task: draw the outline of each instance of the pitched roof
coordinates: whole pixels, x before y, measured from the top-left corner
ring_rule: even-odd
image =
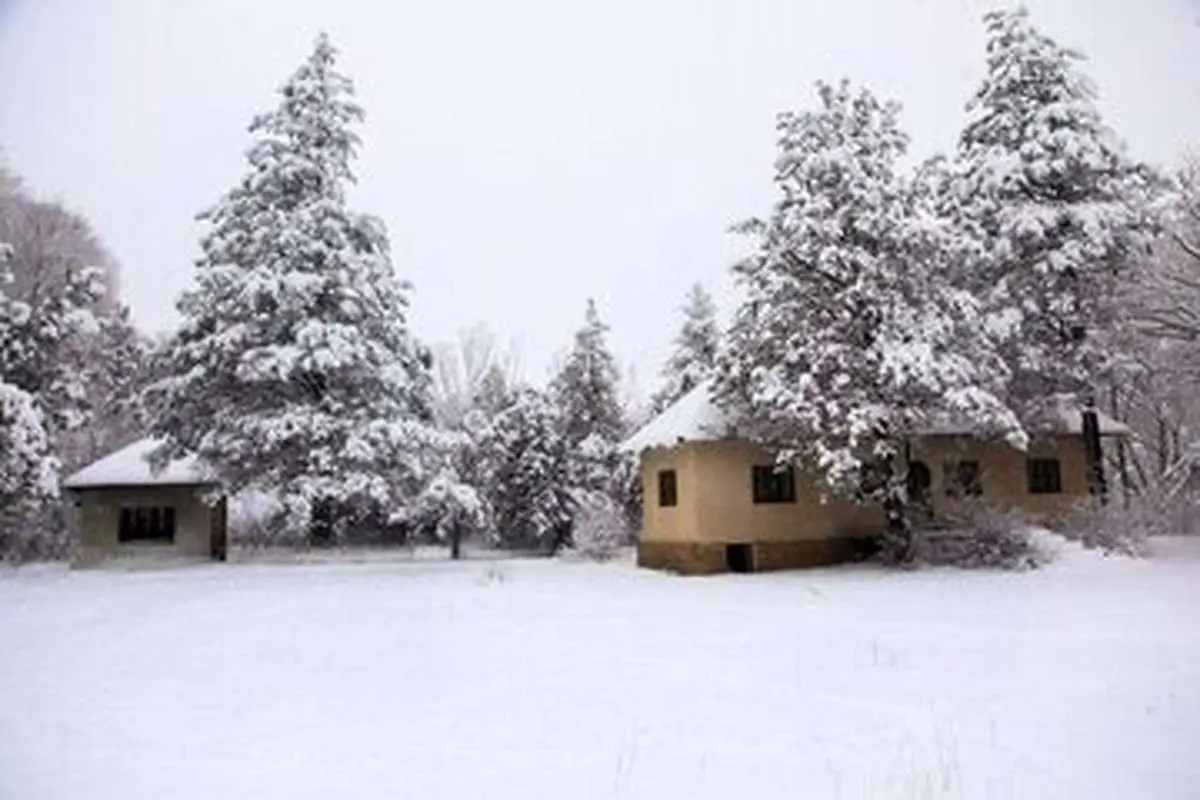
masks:
[[[709,383],[703,382],[676,401],[620,445],[622,450],[636,452],[655,447],[670,447],[688,441],[709,441],[727,437],[733,433],[730,416],[712,401]]]
[[[712,441],[736,435],[731,416],[716,405],[711,396],[711,384],[706,382],[700,384],[662,412],[620,445],[622,450],[637,453],[650,448],[675,446],[690,441]],[[1082,411],[1059,402],[1056,412],[1045,426],[1039,426],[1045,433],[1082,434]],[[1127,426],[1100,412],[1099,419],[1101,436],[1130,435],[1131,431]],[[925,435],[970,435],[974,432],[968,424],[943,424],[932,427]]]
[[[161,444],[160,440],[145,438],[114,452],[80,470],[66,479],[63,484],[66,489],[78,489],[115,486],[201,485],[211,482],[196,459],[189,457],[169,462],[164,469],[156,473],[151,470],[148,458],[151,452]]]

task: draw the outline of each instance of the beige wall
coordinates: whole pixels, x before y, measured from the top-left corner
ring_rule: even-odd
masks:
[[[911,446],[911,459],[924,462],[931,472],[932,482],[931,500],[935,514],[945,509],[948,503],[945,491],[945,462],[960,460],[975,460],[981,463],[983,499],[987,503],[1024,512],[1036,520],[1048,524],[1058,521],[1088,496],[1085,451],[1082,436],[1058,436],[1032,441],[1027,451],[1022,452],[1002,442],[985,442],[969,437],[926,437]],[[1060,462],[1063,492],[1059,494],[1032,494],[1028,493],[1027,462],[1029,458],[1057,458]]]
[[[736,542],[809,540],[843,536],[867,535],[878,532],[883,519],[878,509],[858,505],[843,498],[822,496],[823,487],[814,473],[795,469],[796,503],[757,504],[753,502],[751,473],[754,465],[771,465],[775,462],[772,454],[747,442],[729,440],[693,444],[698,497],[696,539],[702,541],[729,541]]]
[[[644,532],[651,533],[653,538],[666,541],[691,541],[697,524],[696,515],[698,504],[698,486],[696,476],[696,452],[690,445],[676,448],[647,450],[642,456],[642,475],[644,496],[643,521]],[[658,473],[665,470],[676,471],[677,506],[663,508],[658,505],[659,493]]]
[[[80,528],[80,540],[74,561],[78,564],[90,564],[115,555],[141,553],[188,557],[208,557],[211,553],[212,510],[201,499],[196,487],[129,487],[89,489],[78,493],[78,516]],[[173,545],[150,543],[118,543],[118,536],[121,506],[172,506],[176,512],[176,531]]]
[[[881,531],[885,522],[879,507],[862,506],[840,497],[822,497],[824,487],[818,475],[797,468],[795,504],[755,504],[752,497],[751,472],[755,464],[772,464],[771,454],[743,440],[685,443],[673,448],[650,449],[641,455],[645,502],[643,542],[788,542],[873,535]],[[944,466],[946,461],[979,460],[985,501],[1021,510],[1046,523],[1059,519],[1087,496],[1084,450],[1080,436],[1063,436],[1036,441],[1023,453],[1002,442],[985,442],[969,437],[931,437],[915,443],[911,452],[913,460],[922,460],[930,469],[932,479],[931,496],[935,513],[947,506],[944,488]],[[1059,458],[1064,493],[1053,495],[1031,495],[1027,489],[1026,459],[1040,457]],[[677,474],[678,505],[671,509],[658,507],[658,471],[673,468]]]
[[[645,491],[643,540],[671,542],[739,542],[817,540],[836,536],[868,535],[878,531],[883,519],[877,508],[863,507],[839,498],[822,498],[821,486],[802,470],[796,470],[796,504],[754,504],[752,494],[751,475],[753,466],[773,464],[771,454],[747,442],[736,440],[687,443],[674,448],[648,450],[642,455],[643,483]],[[658,471],[665,469],[676,469],[678,506],[664,509],[658,506]]]

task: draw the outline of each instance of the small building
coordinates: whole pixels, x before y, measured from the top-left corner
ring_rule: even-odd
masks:
[[[728,416],[712,401],[708,384],[701,384],[627,440],[623,449],[639,454],[644,494],[643,530],[638,545],[638,565],[690,574],[778,569],[829,564],[849,560],[865,550],[886,525],[880,507],[830,495],[820,474],[794,466],[779,468],[772,453],[737,435]],[[1081,413],[1064,409],[1022,452],[1003,441],[981,439],[964,430],[945,426],[911,442],[908,457],[909,485],[915,512],[933,521],[959,497],[976,497],[994,505],[1024,512],[1034,520],[1050,525],[1072,511],[1089,494]],[[1127,427],[1101,415],[1102,436],[1128,435]]]
[[[147,457],[159,445],[155,439],[143,439],[113,453],[70,476],[63,484],[77,509],[79,537],[73,558],[74,565],[91,565],[113,557],[225,560],[227,512],[225,498],[213,498],[215,485],[195,459],[187,458],[171,462],[159,471],[152,470]]]

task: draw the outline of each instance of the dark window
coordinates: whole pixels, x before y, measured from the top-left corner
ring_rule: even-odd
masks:
[[[677,504],[677,479],[675,470],[663,470],[658,473],[658,495],[659,499],[658,503],[660,507],[675,507]]]
[[[753,503],[757,504],[792,503],[796,502],[794,471],[790,465],[781,467],[774,466],[754,466],[752,472]]]
[[[947,462],[944,466],[944,485],[946,496],[959,498],[968,497],[979,497],[983,494],[980,465],[978,461],[964,460],[963,461]]]
[[[1058,494],[1062,492],[1061,469],[1059,460],[1052,458],[1034,458],[1027,461],[1028,492],[1032,494]]]
[[[174,507],[122,507],[120,511],[118,537],[119,542],[140,541],[152,541],[170,543],[174,542],[176,519],[176,513]]]

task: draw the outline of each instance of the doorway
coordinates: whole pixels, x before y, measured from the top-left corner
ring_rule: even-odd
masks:
[[[908,499],[920,521],[927,522],[932,516],[932,506],[931,502],[932,476],[931,471],[927,465],[920,461],[909,461],[906,478]]]
[[[726,562],[728,570],[735,573],[749,573],[753,571],[752,545],[748,544],[728,544],[726,547]]]

